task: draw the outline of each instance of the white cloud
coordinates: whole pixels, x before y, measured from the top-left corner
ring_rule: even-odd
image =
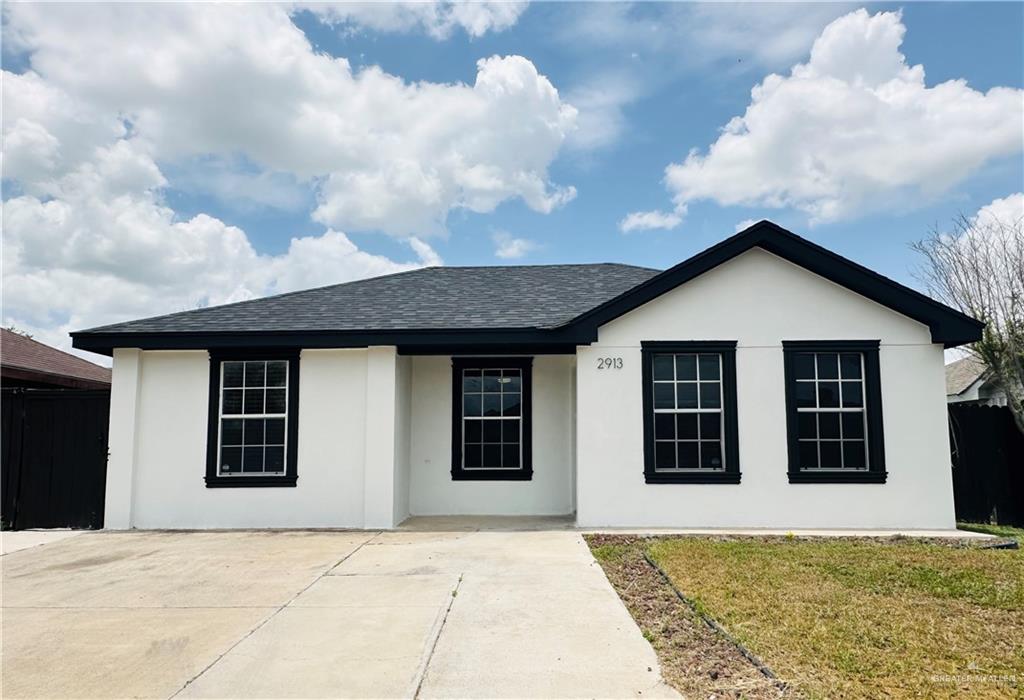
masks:
[[[642,90],[640,83],[627,74],[603,72],[590,82],[577,86],[567,95],[567,99],[578,111],[575,130],[569,134],[567,145],[575,150],[588,151],[607,147],[618,141],[627,128],[627,122],[624,112],[624,107],[638,98]]]
[[[42,198],[28,194],[5,200],[2,213],[4,234],[3,282],[5,322],[30,331],[45,342],[67,348],[67,331],[106,323],[344,281],[440,263],[437,254],[421,240],[410,240],[419,260],[402,264],[358,249],[344,234],[330,229],[322,235],[292,239],[286,254],[273,255],[258,254],[243,231],[202,213],[182,222],[161,202],[162,174],[139,143],[123,140],[96,152],[95,158],[51,185],[51,196]]]
[[[736,224],[735,228],[735,232],[738,233],[744,230],[758,222],[754,219],[744,219]]]
[[[433,1],[395,2],[353,2],[329,3],[321,2],[301,3],[297,7],[311,11],[324,22],[348,30],[366,28],[382,32],[405,32],[422,31],[436,39],[447,39],[458,27],[471,37],[480,37],[489,32],[500,32],[514,25],[529,3],[523,1],[507,0],[503,1],[458,2]]]
[[[595,2],[562,4],[556,12],[555,32],[565,50],[578,52],[578,60],[586,69],[567,93],[569,102],[579,109],[578,128],[571,136],[568,144],[580,152],[605,148],[624,138],[639,136],[627,129],[626,108],[665,89],[686,74],[715,75],[729,80],[753,71],[778,70],[803,57],[822,29],[832,20],[847,11],[846,3],[652,3]]]
[[[670,230],[678,226],[682,221],[685,211],[685,207],[672,212],[666,212],[655,210],[651,211],[631,212],[619,222],[619,228],[621,232],[626,233],[645,230],[660,229]]]
[[[1004,198],[997,198],[990,203],[980,208],[974,218],[982,223],[986,221],[994,221],[1009,225],[1019,222],[1024,218],[1024,193],[1017,192]]]
[[[495,256],[502,259],[517,259],[525,256],[539,247],[537,243],[528,239],[513,237],[510,233],[503,231],[499,231],[492,234],[492,239],[495,245]]]
[[[346,60],[318,53],[291,20],[287,6],[264,4],[112,4],[5,6],[4,50],[27,57],[29,69],[21,74],[3,71],[4,178],[13,184],[3,205],[4,248],[3,265],[4,319],[58,346],[68,347],[67,331],[121,320],[444,263],[422,236],[444,232],[445,218],[453,208],[487,213],[508,199],[519,198],[536,211],[548,212],[572,199],[576,190],[549,183],[547,168],[574,127],[575,111],[530,61],[516,55],[480,60],[474,84],[408,83],[375,67],[353,72]],[[182,218],[167,203],[172,189],[218,196],[235,207],[313,208],[312,218],[324,225],[324,234],[292,239],[286,253],[270,255],[258,252],[244,231],[206,213]],[[342,230],[381,230],[406,240],[416,255],[399,262],[358,248]],[[511,10],[453,7],[445,9],[447,19],[476,36],[514,21]]]
[[[868,14],[863,8],[830,23],[814,43],[808,62],[794,66],[789,76],[771,74],[752,90],[752,99],[743,116],[733,118],[705,154],[693,150],[682,162],[668,165],[665,180],[677,207],[699,200],[712,200],[723,206],[736,205],[795,208],[807,213],[812,223],[853,217],[872,210],[925,204],[964,180],[990,160],[1021,153],[1024,91],[998,86],[983,94],[957,79],[927,88],[922,65],[908,66],[899,49],[905,30],[898,13]]]
[[[17,95],[5,86],[5,101],[20,103],[4,120],[16,130],[15,166],[31,181],[65,172],[94,147],[126,134],[146,143],[157,163],[179,163],[210,155],[228,162],[240,156],[260,169],[291,176],[317,190],[315,219],[338,230],[378,230],[400,236],[442,234],[447,213],[456,208],[488,213],[505,200],[519,198],[535,211],[546,212],[572,199],[576,190],[551,184],[547,169],[575,125],[576,111],[530,61],[518,55],[481,59],[474,84],[408,83],[373,66],[354,73],[347,60],[316,52],[282,6],[266,4],[110,4],[90,5],[11,5],[5,9],[7,48],[31,53],[31,71],[14,81]],[[450,10],[470,23],[477,9],[458,6]],[[60,150],[47,145],[47,133],[58,139]]]

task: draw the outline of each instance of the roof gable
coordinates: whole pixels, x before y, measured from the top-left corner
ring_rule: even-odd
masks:
[[[980,339],[983,323],[830,251],[765,220],[750,227],[638,285],[632,289],[583,313],[572,321],[572,325],[596,331],[598,327],[689,281],[753,248],[758,247],[921,323],[929,327],[933,341],[951,347]]]

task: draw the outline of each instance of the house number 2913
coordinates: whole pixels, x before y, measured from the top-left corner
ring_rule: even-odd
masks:
[[[622,369],[623,365],[623,357],[603,357],[598,359],[598,370],[617,369]]]

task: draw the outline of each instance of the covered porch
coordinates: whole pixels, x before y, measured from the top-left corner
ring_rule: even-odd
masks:
[[[390,348],[371,348],[370,368],[374,367],[373,354],[379,355],[382,373],[394,377],[394,405],[391,411],[367,412],[368,423],[375,416],[393,415],[393,494],[390,526],[396,526],[415,516],[547,516],[572,523],[575,507],[575,354],[521,355],[510,348],[508,365],[523,362],[524,370],[515,369],[516,377],[497,380],[505,382],[505,409],[497,409],[498,389],[480,384],[473,378],[475,357],[488,373],[498,375],[502,363],[493,356],[443,355],[404,355]],[[487,432],[498,433],[498,422],[505,426],[504,462],[488,463],[487,459],[498,459],[498,447],[488,443]],[[368,429],[367,453],[388,442],[384,435],[373,439]],[[510,397],[508,391],[519,388],[520,373],[526,373],[527,393]],[[489,402],[480,409],[481,419],[462,415],[464,399],[472,415],[478,403]],[[528,433],[509,439],[509,429]],[[462,375],[468,373],[465,397]],[[483,462],[476,456],[484,449]],[[387,369],[393,358],[393,372]]]

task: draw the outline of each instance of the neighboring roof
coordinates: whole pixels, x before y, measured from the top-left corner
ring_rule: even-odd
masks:
[[[959,395],[985,375],[987,371],[985,365],[974,357],[966,357],[945,366],[946,388],[947,395]]]
[[[619,264],[488,267],[435,267],[249,301],[111,325],[73,333],[74,346],[108,354],[116,347],[138,347],[146,349],[205,348],[247,345],[321,347],[392,345],[415,347],[454,345],[502,347],[510,343],[556,346],[566,349],[595,341],[598,327],[752,248],[762,248],[929,326],[933,341],[950,347],[978,339],[982,323],[833,253],[765,220],[665,271]]]
[[[111,383],[111,370],[57,349],[7,329],[0,329],[0,367],[5,378],[16,379],[65,386],[77,386],[81,387],[107,385]]]

